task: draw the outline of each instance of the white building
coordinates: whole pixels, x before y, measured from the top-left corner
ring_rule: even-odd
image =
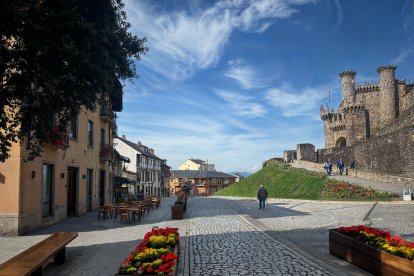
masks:
[[[122,155],[130,159],[130,163],[125,163],[125,170],[131,173],[134,173],[137,184],[134,189],[133,194],[146,194],[160,196],[162,188],[163,188],[161,174],[161,159],[154,154],[154,150],[141,144],[141,142],[135,143],[128,141],[123,134],[122,138],[118,137],[114,139],[114,145],[116,150]]]

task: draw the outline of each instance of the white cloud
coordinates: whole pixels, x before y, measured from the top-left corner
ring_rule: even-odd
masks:
[[[397,65],[401,63],[414,54],[414,15],[412,12],[413,7],[412,6],[413,4],[407,1],[402,10],[401,18],[401,22],[403,27],[404,32],[405,32],[407,37],[407,41],[400,49],[400,51],[397,56],[392,59],[391,62],[393,64],[397,64]]]
[[[338,30],[342,23],[343,17],[343,11],[339,1],[337,0],[332,0],[337,11],[337,22],[335,26],[334,31],[335,33]]]
[[[276,19],[288,18],[297,11],[293,6],[306,4],[313,1],[252,0],[248,1],[234,0],[232,1],[218,1],[212,6],[204,10],[197,10],[190,14],[182,11],[164,11],[157,7],[150,5],[157,2],[129,1],[125,3],[129,22],[131,22],[132,29],[137,35],[147,37],[148,41],[149,53],[142,57],[142,64],[147,67],[173,80],[182,80],[191,76],[198,70],[214,66],[221,56],[229,38],[234,29],[239,29],[246,32],[262,32],[271,26]]]
[[[263,74],[258,74],[256,70],[251,66],[243,65],[241,61],[229,61],[230,67],[223,75],[238,82],[243,89],[263,88],[268,86],[272,78],[267,79],[260,76]]]
[[[255,128],[249,126],[245,126],[246,123],[240,122],[225,114],[215,117],[208,114],[170,114],[166,115],[158,114],[129,113],[127,116],[125,113],[122,121],[119,126],[119,135],[126,134],[127,139],[134,142],[140,141],[145,145],[155,149],[155,154],[161,158],[168,158],[168,164],[175,169],[185,160],[191,157],[198,158],[207,159],[216,165],[216,168],[221,171],[232,171],[243,164],[247,164],[251,167],[261,163],[264,157],[263,152],[267,152],[274,142],[264,133]],[[145,121],[141,122],[138,128],[132,119],[138,117],[152,118],[151,122]],[[234,160],[230,163],[229,164],[229,160]]]
[[[250,118],[263,117],[267,112],[261,104],[252,102],[252,98],[250,97],[231,92],[225,91],[220,90],[215,93],[222,98],[231,105],[230,106],[237,115]]]
[[[265,98],[269,104],[281,110],[283,116],[287,117],[304,116],[308,116],[315,117],[315,111],[320,107],[323,97],[327,97],[328,91],[332,88],[325,86],[322,87],[308,88],[303,89],[298,92],[295,92],[295,89],[287,85],[286,86],[269,89],[266,93]]]

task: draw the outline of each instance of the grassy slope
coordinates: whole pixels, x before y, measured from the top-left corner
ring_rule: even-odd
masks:
[[[324,184],[324,178],[322,174],[308,173],[304,173],[300,170],[292,169],[286,170],[272,166],[268,166],[239,182],[232,185],[226,188],[220,192],[220,195],[233,196],[256,197],[258,188],[262,184],[268,191],[269,197],[276,198],[316,199],[320,199]]]
[[[318,199],[333,200],[392,200],[396,197],[386,193],[381,193],[359,187],[355,190],[355,186],[347,184],[346,185],[334,180],[328,180],[323,173],[315,173],[293,168],[287,169],[271,166],[266,167],[241,181],[233,184],[218,192],[216,195],[229,196],[256,197],[260,185],[262,184],[268,191],[270,198],[282,198],[301,199],[320,200]],[[351,186],[346,188],[335,188],[339,186]]]

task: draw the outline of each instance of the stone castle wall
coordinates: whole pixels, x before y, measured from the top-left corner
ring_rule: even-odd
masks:
[[[400,116],[414,105],[414,85],[395,79],[396,66],[379,66],[377,70],[379,74],[379,81],[376,83],[357,85],[355,82],[356,71],[345,71],[340,74],[342,89],[342,101],[336,113],[332,108],[321,108],[321,118],[324,122],[325,136],[325,147],[330,148],[337,147],[341,140],[346,140],[346,145],[352,145],[371,137],[375,137],[382,134],[382,130],[390,124],[400,121]]]
[[[299,144],[298,143],[296,153],[297,151],[297,159],[300,160],[305,160],[315,162],[317,161],[317,158],[315,150],[315,146],[311,144]]]
[[[322,163],[331,157],[331,163],[335,164],[341,157],[348,168],[352,162],[355,161],[355,168],[359,170],[378,173],[387,174],[403,177],[414,177],[414,126],[410,126],[382,136],[376,137],[360,143],[351,146],[328,149],[317,150],[318,163]]]
[[[285,163],[289,163],[293,162],[293,160],[297,159],[297,151],[295,150],[287,150],[283,151],[283,159]]]
[[[395,176],[371,172],[363,171],[356,169],[351,169],[347,165],[344,173],[350,176],[388,183],[393,184],[404,185],[413,187],[414,183],[414,179],[405,177]],[[302,168],[311,171],[319,172],[324,173],[323,164],[317,163],[301,160],[294,160],[291,166],[297,168]],[[333,165],[333,173],[338,173],[337,167]]]
[[[340,74],[342,87],[342,101],[337,112],[327,107],[321,107],[320,114],[324,124],[325,144],[325,149],[316,150],[312,144],[297,144],[297,158],[293,163],[308,161],[318,163],[314,167],[323,169],[321,164],[330,158],[334,166],[341,157],[348,168],[352,166],[359,175],[377,179],[372,175],[389,175],[390,179],[396,179],[404,177],[414,178],[414,85],[395,79],[395,66],[378,66],[379,79],[378,83],[359,85],[355,85],[355,71],[345,71]],[[378,176],[378,179],[385,179],[385,176]]]

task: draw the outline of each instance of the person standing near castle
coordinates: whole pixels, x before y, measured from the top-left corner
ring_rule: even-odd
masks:
[[[342,159],[340,158],[337,163],[337,166],[339,170],[340,175],[342,175],[344,170],[344,163]]]
[[[259,201],[259,209],[265,209],[265,202],[267,198],[268,194],[267,190],[262,186],[264,185],[260,185],[260,189],[258,191],[257,197]]]
[[[330,158],[328,158],[328,159],[324,164],[324,168],[326,172],[326,175],[329,176],[330,176],[332,169],[332,164],[330,160]]]

